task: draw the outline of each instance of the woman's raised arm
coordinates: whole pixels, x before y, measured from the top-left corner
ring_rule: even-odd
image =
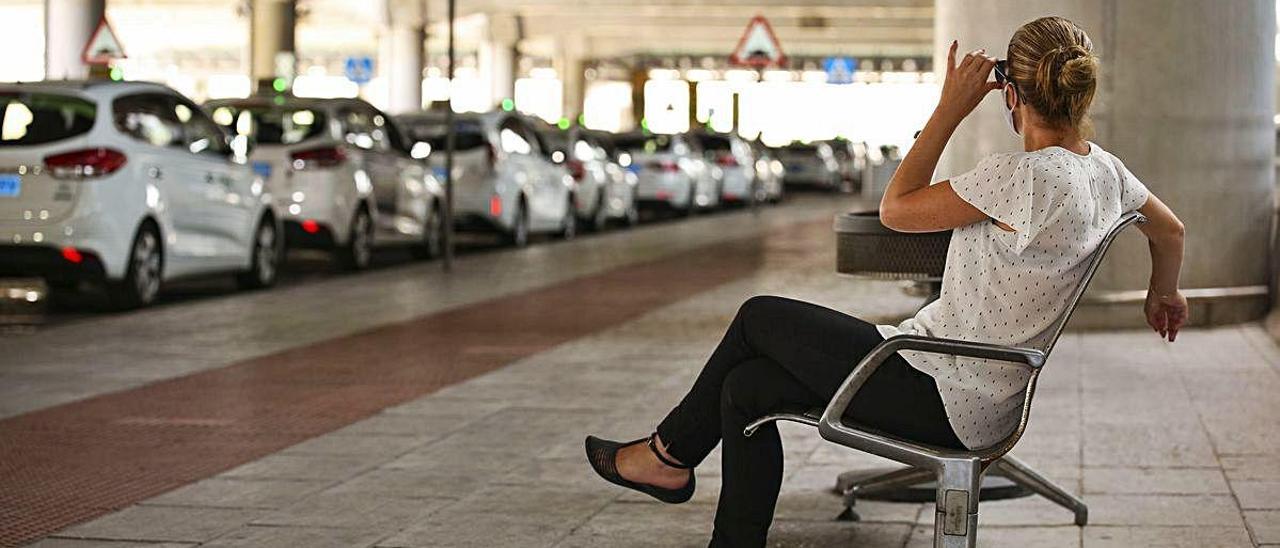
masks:
[[[886,227],[903,232],[929,232],[946,230],[985,220],[986,216],[979,210],[958,196],[947,181],[934,185],[929,185],[943,149],[960,123],[977,105],[988,92],[1000,88],[988,79],[995,64],[995,59],[985,55],[983,50],[976,50],[965,55],[958,66],[954,58],[959,44],[953,41],[948,54],[947,69],[939,103],[909,152],[896,171],[885,192],[880,205],[880,220]]]

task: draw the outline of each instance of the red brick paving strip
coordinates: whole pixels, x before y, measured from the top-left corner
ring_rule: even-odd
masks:
[[[753,239],[718,245],[576,279],[209,370],[41,410],[0,421],[0,546],[16,546],[255,460],[295,444],[357,422],[387,408],[503,366],[521,358],[617,324],[754,272],[764,260],[766,243]],[[820,234],[822,225],[805,224],[809,237]],[[481,346],[486,352],[467,352]]]

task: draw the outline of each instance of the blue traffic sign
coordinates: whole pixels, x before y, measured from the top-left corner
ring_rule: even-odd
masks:
[[[344,66],[345,76],[351,81],[359,85],[367,84],[374,77],[374,62],[372,58],[368,56],[354,56],[346,58]]]
[[[823,65],[824,69],[827,74],[827,82],[833,84],[849,84],[853,83],[857,65],[857,60],[850,57],[829,57],[824,60]]]

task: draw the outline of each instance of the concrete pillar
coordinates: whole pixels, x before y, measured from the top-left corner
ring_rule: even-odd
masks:
[[[1181,217],[1188,228],[1182,286],[1192,301],[1192,318],[1197,323],[1222,323],[1257,318],[1267,311],[1269,240],[1272,219],[1275,91],[1274,42],[1275,33],[1275,1],[1203,2],[1192,0],[1029,0],[1013,3],[996,0],[940,0],[937,4],[934,52],[935,66],[942,70],[947,44],[958,38],[961,52],[981,47],[1004,58],[1009,37],[1020,24],[1046,14],[1063,15],[1085,28],[1103,65],[1093,111],[1096,130],[1093,140],[1116,156]],[[1150,272],[1146,244],[1135,229],[1116,244],[1091,287],[1091,306],[1082,308],[1072,325],[1140,325],[1140,302]],[[937,177],[950,177],[971,168],[984,154],[1019,149],[1022,143],[1005,128],[998,94],[992,93],[962,125],[943,158]]]
[[[387,111],[394,114],[417,111],[422,108],[422,83],[424,64],[424,47],[426,36],[423,0],[385,0],[385,5],[380,45],[379,73],[387,80]]]
[[[276,70],[276,57],[278,53],[295,53],[296,0],[250,0],[250,75],[255,84],[255,88],[260,91],[268,91],[272,89],[272,81],[277,77]],[[292,78],[293,74],[285,76]]]
[[[490,14],[488,18],[488,26],[483,40],[477,50],[478,68],[487,78],[490,83],[490,100],[496,107],[505,99],[514,99],[515,93],[514,88],[519,59],[518,46],[520,38],[520,23],[516,16],[508,14]]]
[[[81,55],[85,46],[105,12],[105,0],[45,0],[45,59],[46,79],[82,79],[88,77],[88,67],[81,61]]]
[[[586,81],[584,72],[586,51],[585,40],[581,35],[573,35],[562,38],[559,44],[559,51],[556,57],[556,69],[562,83],[562,108],[563,116],[575,121],[583,111]]]

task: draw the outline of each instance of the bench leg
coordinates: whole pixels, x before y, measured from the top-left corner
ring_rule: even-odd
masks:
[[[976,548],[978,509],[978,499],[981,485],[982,465],[978,459],[948,459],[943,462],[937,478],[937,497],[935,520],[934,548]]]
[[[1073,512],[1075,516],[1074,522],[1078,526],[1083,526],[1087,524],[1088,516],[1088,509],[1086,504],[1080,499],[1055,484],[1015,457],[1007,454],[992,464],[995,472]]]

